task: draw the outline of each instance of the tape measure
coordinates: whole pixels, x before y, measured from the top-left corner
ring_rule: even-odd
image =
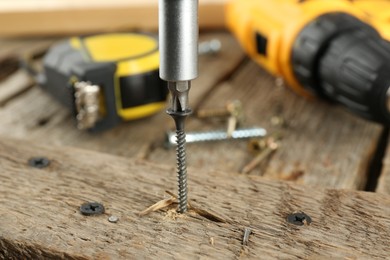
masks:
[[[62,103],[72,109],[79,129],[87,129],[91,131],[101,131],[111,128],[121,122],[139,119],[155,114],[164,108],[168,93],[166,83],[159,78],[159,64],[158,41],[154,36],[136,33],[115,33],[72,38],[55,45],[49,49],[43,60],[44,71],[41,75],[39,82],[43,89],[50,93]]]

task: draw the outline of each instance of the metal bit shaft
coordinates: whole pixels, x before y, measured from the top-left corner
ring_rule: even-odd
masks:
[[[183,213],[187,211],[187,183],[186,152],[185,148],[186,138],[184,128],[186,117],[192,112],[188,105],[188,95],[192,80],[196,78],[198,74],[198,0],[159,0],[159,26],[160,60],[160,77],[164,80],[168,82],[168,86],[171,96],[171,105],[167,112],[175,121],[176,126],[177,150],[177,168],[179,189],[178,196],[179,203],[178,212]]]

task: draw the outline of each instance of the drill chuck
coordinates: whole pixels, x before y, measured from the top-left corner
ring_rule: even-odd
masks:
[[[298,36],[293,47],[292,56],[292,66],[295,76],[303,87],[329,100],[334,101],[343,105],[356,114],[367,119],[390,126],[390,99],[389,95],[390,79],[390,43],[386,41],[369,25],[346,13],[328,13],[317,18],[307,25]]]
[[[195,79],[198,75],[198,0],[159,0],[159,22],[160,56],[160,76],[163,80],[170,81],[187,81]]]

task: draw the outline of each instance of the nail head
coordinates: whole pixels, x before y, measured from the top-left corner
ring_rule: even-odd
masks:
[[[28,162],[29,165],[35,168],[37,168],[41,169],[46,167],[49,166],[50,162],[50,160],[48,158],[44,157],[32,157],[34,158],[30,158]]]
[[[85,203],[80,206],[80,212],[84,215],[88,216],[95,215],[99,215],[104,213],[104,209],[105,210],[103,205],[99,203],[95,202],[87,202],[89,203]]]
[[[303,212],[296,212],[298,213],[293,213],[288,215],[287,217],[287,221],[288,223],[300,226],[306,225],[310,225],[312,221],[311,217],[306,214]]]

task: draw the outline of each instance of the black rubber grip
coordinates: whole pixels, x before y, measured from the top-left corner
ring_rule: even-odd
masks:
[[[330,100],[340,103],[356,114],[367,119],[390,126],[390,116],[387,104],[387,94],[390,84],[390,43],[384,40],[377,31],[367,24],[348,14],[342,13],[330,13],[319,17],[304,28],[298,37],[293,48],[292,58],[294,74],[300,83],[307,89]]]
[[[319,74],[321,81],[321,87],[324,94],[329,98],[342,104],[355,113],[365,118],[385,124],[390,126],[390,115],[387,106],[387,95],[390,85],[390,43],[384,41],[378,34],[365,31],[354,31],[347,34],[341,35],[332,41],[327,51],[323,56],[319,64]]]

